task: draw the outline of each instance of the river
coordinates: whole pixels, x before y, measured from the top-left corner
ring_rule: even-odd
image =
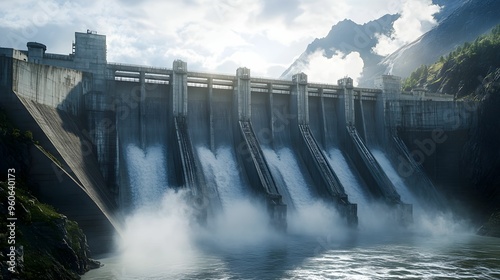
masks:
[[[135,214],[128,219],[124,235],[117,239],[117,253],[98,259],[105,265],[82,276],[82,280],[101,279],[500,279],[500,239],[475,235],[473,229],[465,222],[455,219],[450,215],[427,215],[416,213],[415,222],[406,229],[376,218],[377,212],[371,217],[360,219],[359,229],[353,230],[338,225],[337,216],[324,214],[330,210],[319,204],[306,211],[304,215],[290,218],[288,233],[278,233],[268,228],[262,221],[266,220],[265,214],[248,202],[241,201],[230,206],[232,210],[212,222],[207,228],[191,223],[186,217],[190,209],[179,204],[178,195],[172,195],[162,202],[168,206],[156,211],[146,210]]]
[[[129,151],[129,173],[137,177],[131,186],[136,208],[128,215],[121,235],[116,237],[115,253],[96,258],[105,265],[84,275],[82,280],[121,279],[320,279],[500,279],[500,238],[479,237],[470,223],[446,211],[440,212],[422,209],[395,175],[391,177],[405,201],[413,203],[414,222],[406,227],[398,226],[393,219],[392,210],[359,194],[360,187],[339,153],[334,150],[329,154],[338,160],[334,163],[349,194],[358,205],[359,227],[350,230],[331,204],[307,194],[305,182],[294,168],[288,168],[297,164],[287,150],[265,152],[273,166],[279,169],[290,192],[302,199],[299,203],[295,201],[296,210],[288,213],[288,228],[286,232],[277,232],[270,228],[265,205],[244,193],[242,181],[239,177],[235,157],[230,150],[220,149],[213,153],[207,149],[198,149],[204,172],[213,176],[219,192],[224,210],[217,215],[210,216],[206,226],[202,226],[195,222],[195,211],[188,202],[186,189],[177,191],[165,187],[165,178],[155,175],[164,169],[161,152],[154,150],[143,152],[132,147]],[[391,174],[397,174],[387,167]]]
[[[321,241],[312,239],[306,240],[290,236],[286,241],[245,250],[225,250],[204,252],[186,265],[179,263],[171,266],[161,267],[161,261],[150,272],[138,270],[122,265],[118,256],[100,259],[104,267],[88,272],[83,278],[84,280],[97,279],[500,279],[500,239],[490,238],[468,234],[448,236],[445,241],[441,238],[406,235],[407,236],[389,236],[374,241],[354,240],[346,244],[331,244],[325,249]]]

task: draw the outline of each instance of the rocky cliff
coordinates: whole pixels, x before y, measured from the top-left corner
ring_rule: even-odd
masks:
[[[486,223],[479,231],[480,234],[495,236],[500,237],[500,173],[498,172],[500,169],[500,69],[498,68],[484,78],[481,84],[470,97],[482,100],[478,108],[478,122],[471,132],[471,136],[464,152],[464,160],[470,167],[468,177],[471,178],[472,186],[480,196],[481,200],[479,205],[487,217]]]
[[[90,254],[85,235],[79,227],[77,223],[56,212],[51,206],[39,202],[30,192],[30,186],[35,182],[31,182],[28,176],[31,160],[29,149],[31,145],[36,145],[29,131],[22,132],[11,125],[4,112],[0,110],[0,158],[4,159],[0,163],[1,172],[0,177],[0,208],[1,216],[15,218],[12,222],[5,219],[0,219],[0,228],[9,230],[0,233],[0,244],[2,244],[0,252],[0,279],[79,279],[80,275],[93,268],[97,268],[101,265],[90,258]],[[14,176],[7,177],[9,169],[14,171]]]

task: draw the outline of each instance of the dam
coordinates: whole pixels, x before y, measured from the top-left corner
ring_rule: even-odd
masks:
[[[167,189],[187,189],[198,218],[203,223],[209,222],[220,210],[224,211],[236,196],[251,196],[257,198],[267,210],[271,224],[279,230],[287,229],[289,213],[318,200],[331,204],[349,227],[355,227],[361,218],[358,209],[364,203],[376,201],[386,206],[395,224],[409,224],[412,220],[413,205],[409,193],[432,207],[439,207],[442,202],[440,189],[450,190],[456,181],[449,175],[461,173],[447,158],[457,159],[466,134],[475,121],[474,105],[454,100],[453,96],[422,92],[402,93],[400,77],[385,75],[376,81],[376,88],[355,87],[352,78],[346,77],[331,84],[311,83],[305,73],[297,73],[290,81],[253,77],[249,68],[241,67],[232,75],[189,71],[187,62],[175,60],[171,67],[156,67],[106,62],[106,37],[92,32],[76,33],[72,53],[68,55],[46,53],[46,45],[34,42],[27,43],[27,51],[0,47],[0,104],[20,128],[31,131],[44,149],[33,149],[36,162],[30,172],[39,184],[37,191],[42,200],[53,205],[81,225],[88,237],[91,248],[101,248],[104,252],[114,230],[119,231],[123,215],[155,200]],[[147,162],[151,168],[145,173],[138,166]],[[451,138],[460,140],[449,145]]]

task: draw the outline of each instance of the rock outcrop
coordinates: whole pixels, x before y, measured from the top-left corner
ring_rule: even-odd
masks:
[[[35,145],[30,132],[22,132],[14,128],[4,114],[0,110],[0,157],[2,161],[0,165],[2,171],[0,177],[0,216],[15,218],[15,220],[0,219],[0,227],[5,230],[0,231],[0,279],[80,279],[80,275],[91,269],[100,267],[100,263],[90,258],[90,252],[85,235],[76,222],[70,220],[50,206],[39,202],[30,192],[29,187],[33,184],[28,177],[31,159],[29,151],[30,145]],[[10,185],[8,184],[7,169],[14,169],[15,176],[12,176]],[[12,232],[7,226],[13,222]],[[6,260],[13,261],[9,264]],[[9,205],[15,207],[9,209]],[[9,204],[9,200],[14,202]]]

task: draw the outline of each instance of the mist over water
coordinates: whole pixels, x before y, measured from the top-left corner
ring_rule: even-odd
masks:
[[[201,226],[197,223],[188,198],[189,190],[182,189],[177,191],[168,188],[166,175],[157,170],[166,170],[165,153],[158,146],[143,150],[130,145],[127,149],[127,161],[131,176],[138,176],[130,183],[138,201],[135,211],[126,219],[124,234],[116,239],[117,254],[103,260],[105,267],[90,272],[84,276],[83,280],[96,279],[375,279],[410,279],[433,279],[437,277],[469,278],[474,277],[494,279],[500,277],[500,241],[476,236],[469,225],[450,214],[437,213],[415,216],[415,223],[407,228],[396,225],[391,221],[388,206],[369,201],[364,204],[356,200],[361,207],[359,228],[355,230],[347,228],[332,204],[306,194],[307,186],[303,185],[294,168],[293,156],[288,150],[266,151],[266,158],[279,167],[291,191],[309,198],[293,213],[289,213],[288,221],[289,225],[286,233],[277,232],[270,225],[265,205],[252,197],[241,180],[232,149],[220,148],[214,153],[205,148],[197,148],[205,174],[212,174],[223,202],[223,211],[214,217],[207,226]],[[352,188],[354,175],[339,175]],[[337,165],[340,160],[340,156],[334,152],[329,155]],[[285,168],[285,162],[291,165]]]
[[[284,182],[293,202],[295,209],[288,209],[288,233],[297,236],[319,237],[334,233],[335,232],[343,235],[345,231],[344,224],[336,209],[321,199],[313,196],[310,188],[313,186],[308,186],[300,168],[299,163],[292,151],[288,148],[282,148],[276,151],[268,148],[264,148],[263,152],[270,166],[282,177]]]
[[[124,273],[136,276],[162,274],[166,272],[173,273],[177,273],[182,272],[184,267],[194,264],[199,253],[193,241],[193,234],[196,232],[193,227],[193,214],[189,205],[185,203],[187,192],[183,191],[176,192],[173,190],[167,190],[163,195],[159,197],[160,201],[156,207],[148,207],[144,206],[137,209],[132,215],[127,218],[123,235],[117,239],[118,246],[119,260],[124,269]]]
[[[386,173],[400,195],[401,199],[404,203],[409,203],[413,205],[413,214],[414,222],[410,227],[412,228],[413,232],[424,235],[433,235],[435,236],[451,234],[455,232],[469,233],[473,234],[474,230],[467,221],[455,216],[451,211],[439,211],[432,209],[427,209],[423,207],[424,203],[420,203],[419,199],[413,194],[403,179],[396,170],[385,153],[380,150],[373,150],[372,153],[382,168]]]

